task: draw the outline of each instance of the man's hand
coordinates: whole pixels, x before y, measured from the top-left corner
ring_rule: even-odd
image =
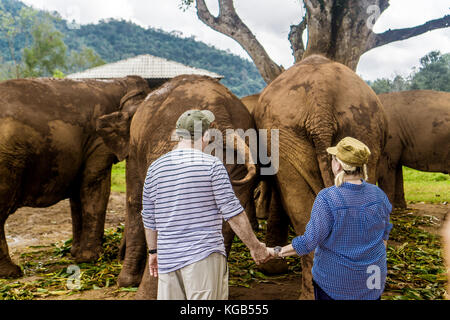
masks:
[[[272,258],[265,244],[261,242],[259,242],[259,244],[256,248],[252,248],[250,251],[252,257],[256,264],[259,265],[266,262]]]
[[[150,275],[156,278],[157,276],[158,278],[158,265],[157,254],[150,254],[149,257],[149,269]]]

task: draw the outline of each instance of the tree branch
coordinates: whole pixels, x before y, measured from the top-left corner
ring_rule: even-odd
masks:
[[[242,21],[236,12],[233,4],[233,0],[219,0],[219,14],[216,18],[212,15],[206,5],[204,0],[196,0],[197,15],[201,21],[214,30],[226,35],[237,41],[250,56],[255,64],[266,83],[270,83],[274,79],[283,71],[283,68],[277,65],[269,56],[262,45],[258,41],[254,35],[246,25]]]
[[[373,39],[367,43],[366,52],[372,49],[392,42],[404,40],[417,36],[436,29],[446,28],[450,26],[450,15],[447,15],[441,18],[429,21],[422,25],[410,28],[391,30],[385,32],[380,34],[373,34]]]
[[[290,30],[288,37],[291,44],[291,48],[293,52],[294,58],[295,63],[302,60],[304,52],[305,52],[305,47],[302,36],[307,26],[307,22],[306,15],[305,16],[301,22],[297,25],[291,25]]]

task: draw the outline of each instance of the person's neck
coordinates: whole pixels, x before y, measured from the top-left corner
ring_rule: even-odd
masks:
[[[200,144],[194,142],[189,140],[183,140],[181,141],[180,141],[175,149],[195,149],[201,151],[202,151],[202,146],[200,141]]]
[[[348,175],[344,176],[344,182],[347,182],[353,184],[362,184],[362,177],[359,175]]]

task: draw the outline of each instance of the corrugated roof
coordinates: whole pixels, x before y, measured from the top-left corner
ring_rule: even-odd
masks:
[[[172,61],[146,54],[104,65],[92,68],[81,72],[68,75],[67,78],[74,79],[84,79],[88,78],[95,79],[104,79],[119,78],[134,75],[140,76],[146,79],[170,79],[183,74],[189,74],[204,75],[219,79],[224,77],[220,75],[206,70],[187,66],[177,62]]]

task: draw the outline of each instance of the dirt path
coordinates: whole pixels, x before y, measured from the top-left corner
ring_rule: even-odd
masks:
[[[32,250],[28,246],[47,245],[71,238],[72,230],[69,201],[65,200],[49,208],[21,208],[6,221],[6,232],[10,253],[13,260],[17,261],[20,254]],[[299,295],[300,279],[294,275],[281,280],[269,280],[268,282],[256,284],[252,288],[238,287],[230,287],[230,299],[237,300],[282,300],[297,299]],[[419,203],[409,205],[415,214],[432,217],[433,226],[425,228],[429,232],[439,234],[449,209],[448,205],[440,204],[429,204]],[[87,291],[71,296],[51,297],[46,299],[133,299],[135,293],[121,291],[116,287]],[[125,194],[112,193],[108,207],[106,222],[106,228],[115,227],[125,223]]]

